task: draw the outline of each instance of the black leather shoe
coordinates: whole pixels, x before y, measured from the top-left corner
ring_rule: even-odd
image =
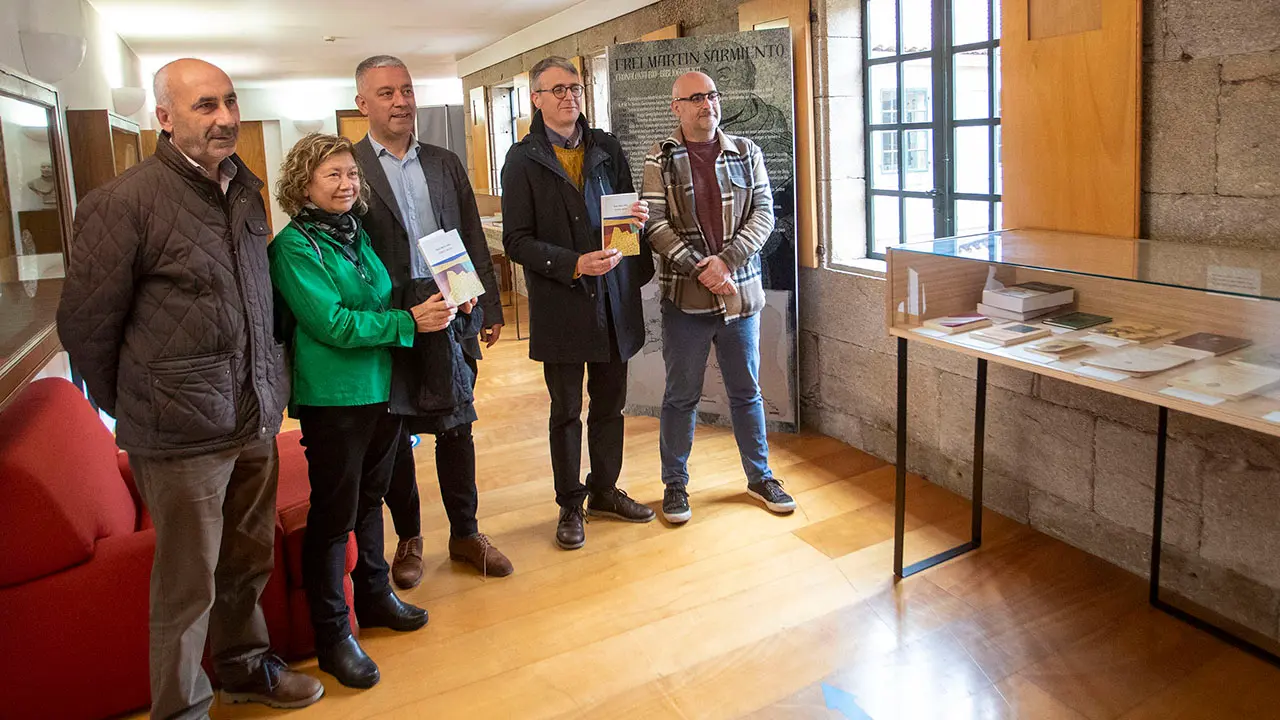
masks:
[[[568,550],[581,548],[585,542],[585,520],[582,507],[578,505],[567,507],[562,507],[556,533],[556,541],[560,548]]]
[[[359,625],[363,628],[385,627],[400,632],[414,631],[426,625],[428,621],[428,615],[426,610],[401,601],[392,590],[388,590],[383,596],[356,602],[356,614]]]
[[[380,681],[380,673],[376,664],[361,648],[354,636],[349,636],[337,644],[317,650],[319,669],[332,675],[344,686],[359,689],[369,689]]]
[[[594,493],[589,496],[586,508],[587,514],[593,517],[600,516],[609,517],[635,523],[646,523],[655,519],[656,513],[649,507],[633,500],[623,491],[615,488],[599,493]]]

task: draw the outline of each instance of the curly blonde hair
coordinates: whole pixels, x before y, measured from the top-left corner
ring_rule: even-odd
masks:
[[[281,167],[280,175],[276,185],[276,196],[283,211],[291,217],[295,217],[308,202],[306,192],[313,175],[322,163],[336,155],[347,153],[355,157],[354,143],[345,137],[318,133],[310,133],[297,142],[289,152]],[[364,214],[368,208],[369,188],[362,171],[357,163],[360,180],[360,190],[353,209],[357,215]]]

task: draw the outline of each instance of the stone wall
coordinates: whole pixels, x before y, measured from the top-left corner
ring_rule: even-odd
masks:
[[[1280,4],[1274,0],[1145,0],[1143,235],[1182,242],[1280,248]],[[1152,514],[1156,408],[1014,369],[990,367],[985,468],[985,501],[994,509],[1143,576],[1147,573]],[[1169,428],[1164,584],[1270,637],[1280,634],[1280,440],[1174,412]],[[802,271],[802,413],[804,424],[891,461],[895,450],[895,343],[885,334],[883,279],[824,269]],[[909,467],[935,482],[967,495],[971,476],[975,362],[958,355],[913,345],[910,356]],[[827,11],[842,13],[841,26],[858,29],[845,0],[827,0]],[[843,232],[864,233],[861,225],[842,224]]]

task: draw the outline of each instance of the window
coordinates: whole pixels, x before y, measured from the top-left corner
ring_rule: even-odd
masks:
[[[868,255],[881,258],[889,245],[992,230],[1000,228],[1002,180],[1000,162],[1000,0],[864,0],[863,22],[867,131]]]

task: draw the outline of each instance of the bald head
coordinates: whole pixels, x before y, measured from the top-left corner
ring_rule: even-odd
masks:
[[[215,179],[220,162],[235,153],[240,117],[236,94],[230,77],[218,67],[202,60],[187,58],[166,64],[155,75],[156,116],[161,126],[171,137],[174,144]]]
[[[686,140],[701,142],[709,141],[716,136],[721,114],[717,88],[712,78],[701,72],[693,71],[680,76],[673,85],[671,109],[680,123],[682,132]]]

